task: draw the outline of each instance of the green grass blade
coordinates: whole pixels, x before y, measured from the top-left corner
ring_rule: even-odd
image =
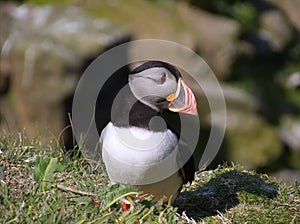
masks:
[[[58,166],[58,159],[56,158],[46,159],[42,158],[38,158],[36,164],[36,166],[34,172],[34,178],[35,180],[40,182],[41,184],[41,190],[44,191],[49,190],[51,187],[51,181],[53,177],[53,175],[56,170]]]

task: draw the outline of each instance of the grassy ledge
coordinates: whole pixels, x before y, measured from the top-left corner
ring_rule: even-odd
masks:
[[[133,201],[130,211],[124,212],[118,202],[119,198],[136,194],[136,189],[122,185],[116,185],[108,187],[108,179],[101,168],[95,169],[83,157],[72,158],[65,154],[54,142],[44,143],[38,138],[28,139],[20,134],[19,138],[0,137],[0,223],[144,223],[270,223],[298,223],[300,219],[300,186],[289,186],[279,183],[265,175],[259,175],[252,171],[248,171],[239,166],[233,165],[223,165],[214,170],[198,172],[194,183],[190,186],[185,186],[182,193],[173,204],[163,205],[162,201],[156,202],[152,201],[152,197],[147,197],[140,201]]]

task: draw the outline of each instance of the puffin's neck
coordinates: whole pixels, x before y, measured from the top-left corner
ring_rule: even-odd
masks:
[[[156,116],[160,116],[160,113],[147,105],[139,101],[137,101],[133,106],[130,111],[129,114],[129,122],[130,126],[138,127],[150,130],[149,125],[152,118]]]
[[[163,127],[159,128],[154,127],[154,129],[149,127],[150,122],[152,118],[157,116],[162,117],[160,112],[154,109],[140,101],[136,99],[128,87],[120,96],[115,99],[115,103],[116,107],[112,109],[112,114],[111,119],[114,126],[121,127],[136,127],[143,128],[148,130],[157,131],[163,131],[167,128]]]

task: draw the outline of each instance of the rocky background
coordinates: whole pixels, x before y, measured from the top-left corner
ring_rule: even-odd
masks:
[[[41,136],[61,140],[62,136],[72,133],[68,125],[73,93],[80,76],[88,64],[97,56],[110,47],[131,40],[145,38],[158,38],[177,42],[195,50],[207,62],[218,78],[223,88],[227,106],[227,128],[224,143],[215,162],[232,161],[257,170],[271,173],[286,181],[300,180],[300,30],[300,0],[229,0],[225,1],[169,0],[144,0],[140,1],[122,0],[101,1],[89,0],[66,0],[64,4],[53,1],[36,1],[18,2],[0,1],[0,44],[1,48],[0,75],[0,133],[5,134],[17,133],[25,130],[30,137]],[[65,138],[66,145],[70,144],[71,138]],[[201,116],[206,116],[203,110]]]

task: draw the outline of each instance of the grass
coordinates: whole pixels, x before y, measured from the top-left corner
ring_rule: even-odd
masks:
[[[119,185],[108,186],[108,180],[102,167],[94,167],[85,159],[79,156],[71,158],[68,154],[65,154],[55,141],[42,143],[41,136],[30,140],[21,134],[17,138],[7,137],[0,137],[0,223],[7,223],[153,223],[285,223],[298,223],[300,218],[300,186],[289,186],[279,183],[265,175],[259,175],[252,171],[246,171],[242,167],[234,165],[223,165],[214,170],[198,172],[195,181],[191,186],[186,185],[174,204],[169,203],[165,206],[162,201],[154,202],[151,196],[139,201],[132,201],[131,209],[125,213],[119,203],[119,198],[135,194],[137,190],[129,186]]]

